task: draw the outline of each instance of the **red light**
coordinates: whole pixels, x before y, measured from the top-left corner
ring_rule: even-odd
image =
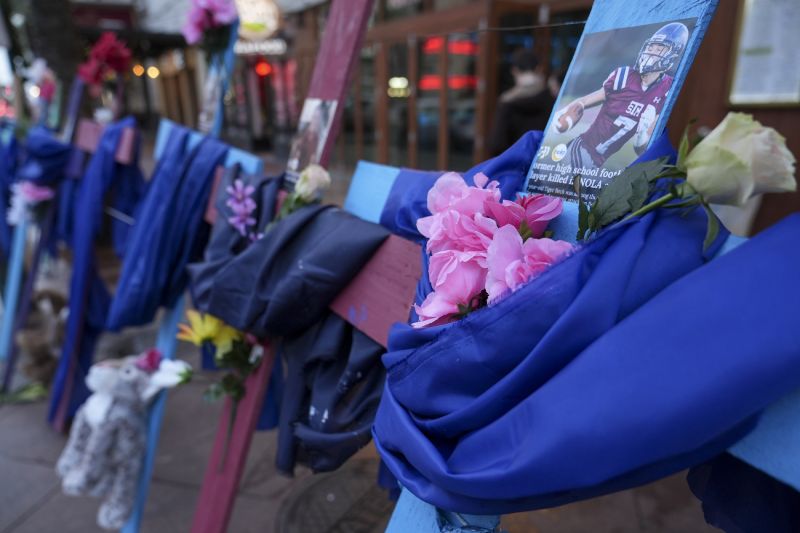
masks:
[[[259,60],[255,65],[255,73],[261,77],[265,77],[269,75],[273,70],[271,65],[265,60]]]
[[[477,88],[478,82],[477,77],[473,75],[449,75],[447,83],[448,87],[453,90],[468,89],[473,89]],[[419,81],[419,89],[423,91],[434,91],[441,90],[442,86],[441,78],[437,75],[429,74],[421,77]]]
[[[458,41],[452,41],[448,43],[448,49],[450,54],[457,55],[476,55],[478,50],[478,46],[474,42],[467,40],[460,40]]]
[[[472,75],[451,75],[448,80],[448,85],[450,89],[473,89],[477,87],[477,77]]]
[[[425,40],[423,47],[423,52],[426,54],[431,54],[440,52],[443,46],[444,42],[444,37],[432,37]]]
[[[440,90],[442,85],[441,80],[439,76],[435,75],[428,74],[421,77],[419,81],[419,89],[425,91],[436,90]]]
[[[447,47],[449,53],[453,55],[477,55],[478,49],[478,45],[474,42],[470,40],[462,40],[449,41]],[[427,55],[441,53],[445,41],[444,37],[432,37],[427,39],[426,39],[423,45],[423,53]]]

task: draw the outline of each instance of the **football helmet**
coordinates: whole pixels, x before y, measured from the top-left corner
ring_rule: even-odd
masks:
[[[666,71],[674,67],[679,61],[688,41],[689,33],[688,29],[683,23],[673,22],[662,27],[654,33],[652,37],[646,40],[639,51],[635,66],[635,70],[642,74],[651,72]],[[649,48],[653,45],[661,45],[661,49],[657,52]]]

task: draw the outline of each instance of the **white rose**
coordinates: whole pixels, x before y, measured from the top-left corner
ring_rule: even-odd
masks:
[[[786,146],[785,139],[774,129],[763,126],[750,115],[739,113],[729,113],[719,125],[690,152],[686,160],[687,181],[705,200],[712,203],[741,206],[754,196],[762,193],[795,191],[797,186],[794,175],[795,169],[795,158]]]
[[[163,359],[160,364],[158,370],[151,375],[150,380],[151,384],[160,388],[170,388],[180,384],[188,382],[191,378],[192,372],[192,368],[186,361]]]
[[[328,189],[331,183],[330,175],[322,166],[315,164],[311,164],[302,171],[298,180],[295,186],[295,191],[299,197],[308,202],[314,201],[321,198],[324,191]]]

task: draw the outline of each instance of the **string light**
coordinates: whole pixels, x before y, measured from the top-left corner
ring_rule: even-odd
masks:
[[[138,77],[140,77],[145,74],[145,69],[141,64],[137,64],[133,66],[132,70],[134,75]]]
[[[147,68],[147,74],[151,79],[155,79],[159,77],[160,73],[159,69],[155,66],[151,66]]]

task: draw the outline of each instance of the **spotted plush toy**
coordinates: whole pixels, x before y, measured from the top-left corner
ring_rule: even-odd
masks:
[[[105,498],[99,509],[97,520],[101,528],[113,530],[123,528],[132,510],[141,466],[146,446],[147,408],[151,399],[161,390],[184,382],[190,374],[190,366],[182,361],[162,360],[159,351],[152,350],[138,356],[131,356],[117,360],[106,360],[92,366],[86,380],[87,386],[93,393],[76,414],[68,442],[59,459],[56,467],[66,494]]]

